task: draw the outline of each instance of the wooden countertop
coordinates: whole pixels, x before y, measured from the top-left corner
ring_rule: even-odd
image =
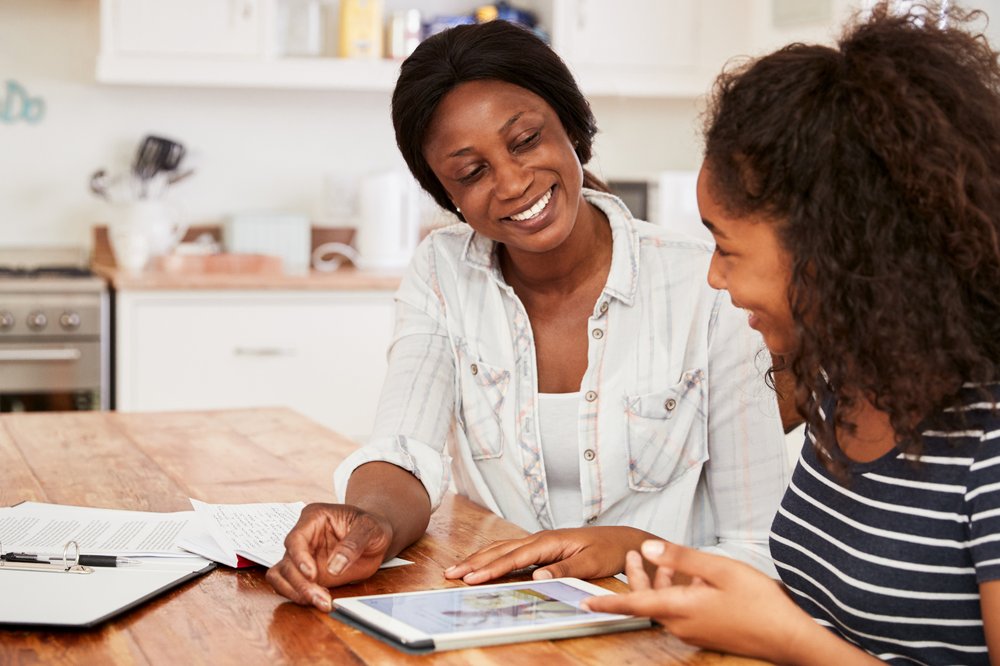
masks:
[[[352,442],[285,408],[229,411],[140,414],[93,412],[0,415],[0,502],[7,505],[26,500],[161,512],[190,509],[189,496],[213,503],[330,501],[332,469],[355,447]],[[267,585],[262,568],[235,570],[221,567],[94,629],[85,631],[35,631],[0,629],[0,663],[121,664],[201,663],[206,664],[456,664],[668,664],[758,664],[762,662],[694,650],[657,628],[611,635],[446,652],[428,656],[408,656],[315,610],[286,602]],[[442,571],[464,555],[496,539],[522,536],[524,531],[463,498],[450,496],[433,516],[427,535],[401,555],[416,564],[382,571],[367,581],[337,589],[338,596],[445,587],[462,584],[443,579]],[[618,591],[625,587],[613,578],[597,583]]]
[[[304,275],[287,275],[281,269],[281,262],[276,258],[257,255],[228,255],[229,258],[260,259],[265,261],[250,267],[252,262],[245,262],[232,271],[222,262],[211,270],[185,270],[177,264],[189,259],[191,264],[197,264],[198,256],[163,258],[153,259],[145,270],[133,274],[116,266],[106,226],[94,226],[91,269],[117,290],[318,290],[341,291],[396,291],[401,281],[404,270],[360,270],[348,264],[330,272],[311,271]],[[354,230],[313,228],[313,245],[331,241],[350,243]],[[217,226],[189,228],[188,235],[192,238],[201,233],[207,233],[218,238],[220,231]],[[216,258],[225,259],[227,255],[217,255]],[[265,263],[272,258],[273,263]],[[251,267],[255,270],[243,270]]]
[[[304,275],[290,275],[272,272],[193,272],[167,271],[154,268],[137,273],[130,273],[108,264],[94,263],[91,268],[98,275],[107,280],[112,287],[118,290],[320,290],[343,291],[396,291],[401,281],[403,272],[363,270],[351,267],[342,267],[333,272],[325,273],[313,270]]]

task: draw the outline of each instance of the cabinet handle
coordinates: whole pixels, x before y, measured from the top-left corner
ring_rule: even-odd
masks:
[[[81,357],[81,353],[79,349],[21,349],[19,350],[0,350],[0,361],[8,362],[27,361],[25,362],[42,361],[48,362],[69,361],[78,361]]]
[[[269,347],[235,347],[233,351],[235,356],[252,357],[286,357],[295,355],[295,349],[291,348]]]

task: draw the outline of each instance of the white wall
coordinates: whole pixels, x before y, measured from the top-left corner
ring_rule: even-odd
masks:
[[[377,93],[129,87],[100,85],[93,80],[100,31],[97,0],[1,0],[0,5],[0,110],[8,80],[15,80],[46,103],[45,115],[37,125],[16,121],[0,125],[0,245],[89,244],[91,225],[106,219],[106,208],[88,189],[89,176],[98,167],[124,167],[144,133],[160,133],[182,141],[200,156],[198,174],[176,188],[172,196],[194,221],[215,222],[232,211],[252,209],[285,209],[319,216],[325,172],[361,173],[400,164],[390,128],[388,93]],[[601,126],[595,170],[608,176],[697,166],[698,142],[693,101],[595,100],[594,105]]]
[[[87,189],[88,177],[97,167],[123,167],[143,134],[159,133],[179,139],[201,156],[197,175],[177,188],[173,196],[194,221],[215,222],[231,212],[250,209],[278,209],[302,212],[317,218],[321,205],[323,175],[328,172],[362,173],[399,164],[388,114],[389,93],[372,93],[100,86],[93,81],[99,34],[97,0],[0,0],[0,113],[4,108],[6,81],[15,80],[46,103],[45,117],[35,126],[21,121],[0,123],[0,245],[57,244],[89,244],[90,226],[105,219],[105,208]],[[696,169],[700,159],[698,104],[695,100],[648,100],[599,98],[591,100],[601,128],[593,167],[604,177],[620,177],[665,170]],[[742,0],[729,20],[742,20],[749,14],[754,43],[783,43],[796,38],[828,40],[835,31],[825,23],[776,28],[771,23],[773,0]],[[832,17],[839,22],[845,15],[849,0],[819,0],[830,4]]]

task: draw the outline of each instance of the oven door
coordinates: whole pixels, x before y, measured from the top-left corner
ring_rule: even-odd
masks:
[[[32,342],[16,343],[6,342],[0,346],[0,412],[15,411],[69,411],[98,409],[102,406],[101,383],[101,348],[98,342]]]

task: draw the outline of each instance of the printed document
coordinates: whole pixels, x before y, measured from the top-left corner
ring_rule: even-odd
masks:
[[[176,543],[177,537],[194,516],[194,511],[161,513],[72,506],[32,502],[24,502],[12,507],[0,508],[0,547],[5,552],[25,552],[42,555],[61,556],[68,541],[76,541],[81,553],[138,557],[192,557],[191,553],[180,548]]]

